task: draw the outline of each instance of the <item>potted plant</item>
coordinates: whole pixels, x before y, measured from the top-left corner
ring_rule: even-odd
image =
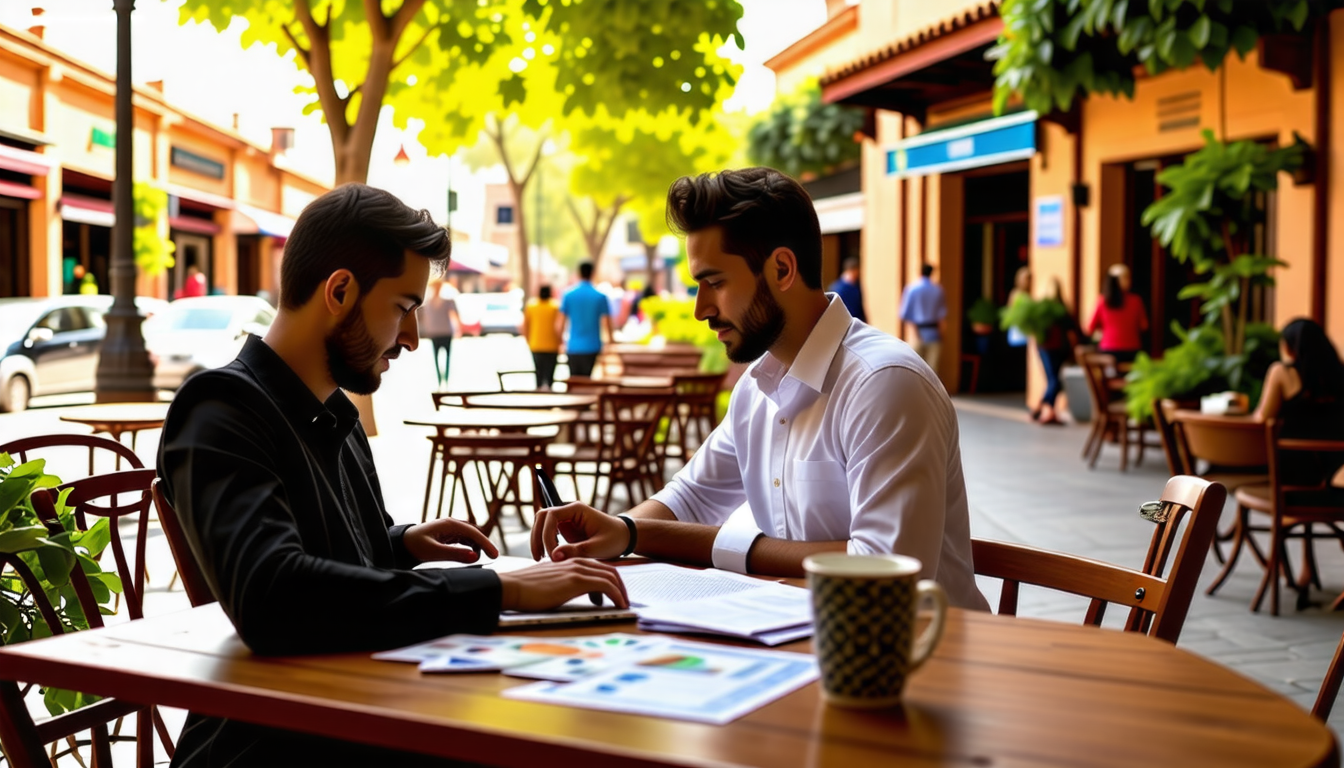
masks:
[[[90,625],[79,603],[69,575],[78,564],[88,578],[90,588],[103,613],[110,615],[112,594],[121,591],[121,582],[115,573],[103,572],[97,560],[110,542],[109,520],[102,517],[86,531],[77,531],[71,510],[64,503],[68,491],[62,492],[56,505],[62,532],[53,535],[39,518],[30,501],[31,492],[39,488],[52,488],[60,483],[59,478],[44,473],[44,460],[36,460],[17,465],[7,453],[0,453],[0,552],[17,556],[36,578],[56,612],[62,631],[85,629]],[[0,646],[53,635],[53,631],[41,615],[27,586],[11,569],[0,570]],[[70,711],[97,700],[95,696],[52,688],[43,690],[45,706],[52,715]]]
[[[989,298],[981,296],[971,306],[967,312],[967,317],[973,332],[979,335],[985,336],[992,334],[995,325],[999,319],[999,310]]]
[[[1183,163],[1160,172],[1157,180],[1170,190],[1144,210],[1142,221],[1179,262],[1193,264],[1196,274],[1208,276],[1207,281],[1184,286],[1178,298],[1199,300],[1204,322],[1188,332],[1173,323],[1181,342],[1156,360],[1141,352],[1136,359],[1125,389],[1128,412],[1137,420],[1150,417],[1153,399],[1195,397],[1201,394],[1228,389],[1244,393],[1255,403],[1268,366],[1277,355],[1276,332],[1270,325],[1250,321],[1249,305],[1252,289],[1274,285],[1271,269],[1286,264],[1270,256],[1253,252],[1255,229],[1265,223],[1266,211],[1256,203],[1257,194],[1276,189],[1280,173],[1296,171],[1302,165],[1306,146],[1300,137],[1289,147],[1273,148],[1255,141],[1220,142],[1206,129],[1204,147],[1186,157]]]
[[[1025,334],[1034,338],[1039,343],[1043,342],[1050,329],[1068,316],[1068,311],[1063,303],[1053,298],[1035,299],[1023,294],[1016,297],[1010,305],[1002,310],[999,323],[1001,328],[1005,330],[1012,327],[1016,327]]]

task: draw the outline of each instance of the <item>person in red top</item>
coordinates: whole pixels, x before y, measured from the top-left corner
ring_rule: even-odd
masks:
[[[1131,280],[1128,268],[1123,265],[1115,265],[1108,270],[1103,296],[1099,301],[1087,329],[1089,336],[1101,330],[1100,351],[1114,356],[1118,362],[1132,362],[1142,347],[1142,335],[1149,327],[1142,298],[1130,291]]]
[[[182,287],[175,293],[174,298],[181,298],[200,297],[206,295],[206,279],[203,272],[194,264],[187,267],[187,276]]]

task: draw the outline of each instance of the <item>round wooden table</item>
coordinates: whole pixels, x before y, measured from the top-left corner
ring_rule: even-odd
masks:
[[[635,376],[618,376],[595,379],[596,382],[613,385],[621,389],[655,389],[670,388],[674,382],[670,376]]]
[[[120,443],[122,433],[131,433],[131,448],[135,449],[136,435],[140,431],[162,427],[167,415],[169,403],[108,403],[73,407],[63,410],[59,418],[63,421],[88,425],[96,433],[105,432]]]
[[[587,410],[597,403],[597,396],[592,394],[578,394],[537,392],[505,392],[469,395],[463,398],[469,406],[503,409],[546,410],[554,409]]]

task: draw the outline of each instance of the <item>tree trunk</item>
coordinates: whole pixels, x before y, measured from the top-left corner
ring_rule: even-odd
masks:
[[[660,265],[657,251],[659,243],[655,242],[651,244],[646,242],[642,244],[645,250],[646,262],[646,266],[649,276],[647,285],[657,288],[657,282],[660,271]]]
[[[510,173],[509,185],[514,197],[515,209],[514,221],[516,229],[516,239],[518,254],[518,269],[516,273],[519,277],[519,286],[524,290],[525,296],[532,296],[535,292],[530,259],[528,251],[530,246],[526,223],[526,217],[524,209],[524,198],[526,191],[526,180],[520,184]]]

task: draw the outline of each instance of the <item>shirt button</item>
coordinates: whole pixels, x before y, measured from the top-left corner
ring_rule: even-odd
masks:
[[[781,483],[780,479],[776,478],[773,480],[773,484],[776,488],[780,487]]]
[[[788,419],[782,418],[778,421],[781,425],[786,424],[787,420]]]

